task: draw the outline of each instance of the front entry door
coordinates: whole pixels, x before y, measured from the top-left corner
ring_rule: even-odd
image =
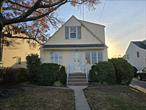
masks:
[[[82,57],[80,52],[74,52],[73,55],[73,63],[72,61],[73,67],[73,72],[82,72],[82,66],[81,68],[82,64]]]

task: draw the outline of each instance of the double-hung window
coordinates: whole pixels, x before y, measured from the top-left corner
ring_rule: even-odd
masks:
[[[103,61],[103,55],[102,51],[97,51],[99,52],[95,51],[88,51],[90,52],[86,52],[85,55],[86,62],[89,64],[93,64],[97,63],[101,61]]]
[[[61,64],[62,58],[61,54],[58,52],[55,52],[51,53],[51,61],[52,63]]]
[[[91,64],[90,52],[86,52],[85,55],[86,62],[89,64]]]
[[[81,39],[81,27],[79,26],[65,26],[65,39]]]
[[[97,63],[97,56],[98,56],[97,52],[91,52],[92,58],[92,64],[93,64]]]
[[[94,64],[98,62],[98,52],[94,51],[92,52],[86,52],[85,54],[85,58],[88,64]]]
[[[69,37],[72,38],[77,38],[77,27],[76,26],[72,26],[70,27],[69,28]]]

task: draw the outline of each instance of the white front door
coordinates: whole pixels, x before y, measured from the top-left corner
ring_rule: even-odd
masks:
[[[82,54],[79,52],[75,52],[73,53],[72,62],[73,72],[82,72]]]

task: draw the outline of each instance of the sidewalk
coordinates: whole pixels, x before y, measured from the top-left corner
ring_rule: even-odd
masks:
[[[83,89],[87,87],[85,86],[69,86],[69,89],[70,87],[73,91],[74,89],[75,99],[75,106],[76,110],[90,110],[90,108],[87,102],[86,98],[84,94]]]
[[[139,80],[134,78],[129,86],[130,86],[143,92],[146,93],[146,81],[139,81]]]

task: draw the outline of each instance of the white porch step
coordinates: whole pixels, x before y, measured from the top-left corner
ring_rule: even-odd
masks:
[[[81,82],[68,82],[68,86],[88,86],[88,82],[83,82],[85,83]]]
[[[87,86],[88,84],[88,82],[86,78],[86,74],[82,73],[71,73],[73,74],[69,74],[68,79],[68,85],[73,86]]]

